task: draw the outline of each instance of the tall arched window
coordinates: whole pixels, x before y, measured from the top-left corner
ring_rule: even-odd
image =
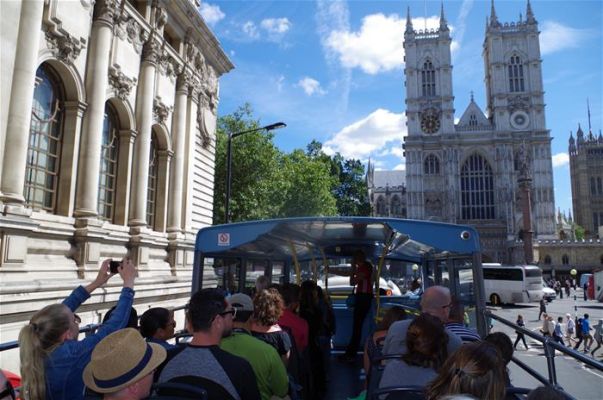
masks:
[[[147,202],[147,223],[149,227],[153,228],[155,225],[157,194],[158,170],[158,154],[155,133],[152,137],[150,149],[150,155],[148,175]]]
[[[596,195],[596,182],[595,177],[591,177],[590,180],[590,187],[591,195]]]
[[[603,184],[602,179],[601,177],[597,177],[597,191],[599,195],[602,195],[603,193]]]
[[[424,173],[428,175],[440,174],[440,166],[439,159],[433,154],[429,154],[426,158],[424,162]]]
[[[475,114],[471,114],[469,120],[469,126],[476,127],[478,125],[478,121],[476,116]]]
[[[397,196],[393,196],[391,203],[390,209],[393,216],[399,216],[400,214],[400,198]]]
[[[562,264],[565,265],[569,265],[569,258],[567,254],[564,254],[562,257]]]
[[[521,58],[517,55],[513,55],[510,59],[508,67],[509,83],[511,92],[521,92],[525,91],[524,85],[523,68]]]
[[[113,219],[116,195],[115,194],[118,168],[117,165],[119,149],[118,124],[116,114],[110,104],[106,102],[101,148],[101,154],[99,184],[98,207],[98,213],[100,218],[111,221]]]
[[[493,177],[492,169],[487,161],[481,155],[473,154],[466,160],[461,169],[461,218],[465,220],[480,219],[494,219],[494,200]]]
[[[55,211],[59,170],[64,112],[63,103],[64,98],[62,86],[53,70],[48,66],[44,64],[36,71],[36,85],[33,100],[26,168],[24,187],[24,196],[26,203],[34,209],[45,210],[51,212]]]
[[[544,264],[546,265],[550,265],[552,260],[551,259],[550,255],[546,255],[544,258]]]
[[[377,200],[376,207],[376,212],[377,216],[384,216],[386,212],[386,209],[385,200],[383,196],[379,196]]]
[[[431,61],[427,60],[424,64],[421,72],[422,90],[422,96],[436,96],[435,83],[435,70]]]

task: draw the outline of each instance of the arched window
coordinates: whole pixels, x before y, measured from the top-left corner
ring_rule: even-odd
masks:
[[[562,264],[565,265],[569,265],[569,258],[567,254],[564,254],[562,257]]]
[[[392,197],[390,209],[393,216],[399,216],[400,214],[400,198],[396,195]]]
[[[33,99],[24,188],[24,196],[26,203],[34,209],[43,210],[54,212],[56,204],[62,136],[64,112],[63,103],[64,98],[62,87],[53,70],[48,65],[41,65],[36,72],[36,85]]]
[[[476,127],[478,124],[477,118],[475,114],[471,114],[469,120],[469,126]]]
[[[376,212],[377,216],[385,216],[386,212],[386,209],[385,200],[383,196],[379,196],[377,200],[376,207]]]
[[[599,195],[602,195],[603,193],[603,183],[601,177],[597,177],[597,191]]]
[[[430,175],[439,174],[440,174],[440,166],[439,159],[433,154],[429,154],[426,158],[424,162],[424,174]]]
[[[481,155],[473,154],[466,160],[461,169],[461,218],[465,220],[480,219],[494,219],[494,200],[493,177],[492,169],[487,161]]]
[[[551,257],[548,255],[547,254],[544,258],[544,264],[546,265],[550,265],[551,263]]]
[[[99,184],[98,205],[98,213],[100,218],[110,221],[113,219],[116,196],[115,195],[118,167],[117,169],[117,165],[119,149],[118,124],[116,114],[110,104],[106,102],[102,137]]]
[[[431,61],[427,60],[423,65],[423,68],[421,72],[422,92],[423,96],[436,96],[435,83],[435,70]]]
[[[598,214],[597,212],[593,212],[593,230],[596,231],[598,227],[602,221],[599,221]]]
[[[511,92],[521,92],[525,91],[524,86],[523,67],[521,59],[518,55],[512,55],[508,67],[509,83]]]
[[[596,195],[596,182],[595,177],[591,177],[590,180],[590,187],[591,195]]]
[[[147,202],[147,207],[146,211],[147,215],[147,223],[149,227],[154,228],[155,223],[157,196],[158,170],[158,164],[159,162],[157,146],[157,140],[153,132],[150,149],[150,155],[148,175]]]

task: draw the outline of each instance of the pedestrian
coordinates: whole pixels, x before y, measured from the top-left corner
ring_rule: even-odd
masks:
[[[540,320],[543,313],[545,316],[545,322],[546,320],[546,300],[543,298],[540,299],[540,303],[539,317],[538,319]]]
[[[569,278],[568,277],[565,281],[565,285],[566,297],[570,298],[570,294],[571,282]]]
[[[594,354],[603,344],[603,319],[600,319],[597,325],[595,325],[594,339],[596,342],[597,346],[591,351],[591,354],[594,358]]]
[[[515,350],[517,345],[520,340],[524,343],[523,344],[527,351],[528,350],[528,346],[526,342],[524,334],[521,332],[517,331],[517,337],[514,344],[514,348]],[[525,324],[523,320],[523,317],[520,313],[517,318],[516,323],[519,327],[524,328]]]
[[[552,337],[555,342],[560,343],[565,346],[565,344],[563,340],[563,336],[562,327],[563,317],[559,316],[561,317],[558,317],[557,322],[555,325]]]
[[[584,301],[587,301],[588,299],[587,295],[588,287],[588,282],[585,282],[583,286],[583,297]]]
[[[583,319],[576,316],[576,338],[578,339],[575,346],[574,345],[574,350],[578,350],[580,345],[582,342],[584,338],[582,331],[582,325]]]
[[[592,335],[590,334],[591,326],[590,328],[589,314],[585,313],[582,322],[582,333],[584,340],[584,351],[587,352],[590,350],[590,346],[592,345],[593,339]]]
[[[540,330],[541,334],[544,336],[550,336],[552,332],[553,331],[549,331],[548,316],[548,314],[544,313],[544,317],[541,329]]]
[[[373,266],[366,258],[365,253],[361,250],[357,250],[354,254],[351,267],[350,285],[354,287],[355,295],[355,302],[353,312],[353,325],[351,338],[346,350],[345,354],[340,357],[341,361],[352,362],[356,360],[356,355],[360,345],[363,323],[371,308],[373,297],[373,287],[372,280]]]
[[[566,316],[567,320],[566,333],[566,340],[567,338],[569,344],[571,345],[571,343],[575,343],[575,341],[572,336],[575,334],[575,329],[576,325],[575,324],[574,319],[572,319],[571,314],[567,313]]]

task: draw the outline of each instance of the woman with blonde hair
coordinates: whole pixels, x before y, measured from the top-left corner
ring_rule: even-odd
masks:
[[[496,400],[504,400],[506,388],[503,369],[504,363],[500,354],[496,347],[490,343],[485,341],[464,344],[444,363],[437,378],[427,388],[427,400],[435,400],[447,395],[460,394],[468,394],[481,399]]]
[[[124,259],[117,269],[123,281],[123,287],[116,309],[107,322],[100,327],[96,333],[78,342],[79,329],[74,312],[89,296],[96,289],[106,283],[112,275],[109,268],[111,262],[109,258],[103,262],[94,281],[85,287],[79,286],[60,304],[54,304],[45,307],[33,315],[29,323],[22,328],[19,335],[22,384],[21,395],[24,400],[76,400],[84,398],[84,385],[82,373],[96,344],[107,335],[126,326],[134,295],[133,287],[136,271],[130,260]]]

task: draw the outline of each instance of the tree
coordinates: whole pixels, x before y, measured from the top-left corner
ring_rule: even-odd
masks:
[[[577,224],[574,224],[574,228],[576,240],[584,240],[585,236],[585,229],[581,226]]]

